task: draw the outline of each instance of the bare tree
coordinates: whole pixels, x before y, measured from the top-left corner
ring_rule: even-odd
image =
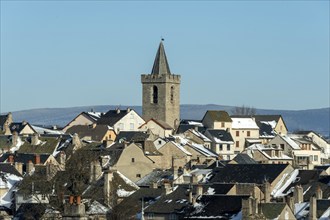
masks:
[[[255,115],[256,113],[256,109],[254,107],[242,105],[243,106],[238,107],[234,107],[232,110],[232,114],[234,115],[251,116]]]

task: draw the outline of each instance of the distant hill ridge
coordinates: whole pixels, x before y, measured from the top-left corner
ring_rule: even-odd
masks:
[[[330,108],[320,108],[322,109],[298,110],[274,110],[256,109],[256,114],[267,114],[282,115],[290,132],[298,130],[313,130],[329,138],[330,130]],[[27,110],[12,112],[14,121],[18,122],[25,120],[33,124],[46,125],[53,125],[64,126],[76,116],[83,111],[89,111],[106,112],[111,109],[115,109],[119,105],[101,105],[99,106],[87,106],[79,107],[57,108],[46,108]],[[187,105],[181,105],[181,119],[192,119],[201,120],[207,110],[222,110],[227,111],[230,115],[235,107],[231,106],[217,105],[213,104],[203,105],[185,104]],[[138,114],[142,114],[142,106],[129,106],[131,108],[135,110]],[[126,109],[128,106],[120,106],[121,109]]]

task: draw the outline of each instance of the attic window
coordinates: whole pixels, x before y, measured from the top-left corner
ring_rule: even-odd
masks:
[[[136,177],[141,178],[141,174],[136,174]]]
[[[135,162],[135,158],[131,158],[131,162],[134,163]]]

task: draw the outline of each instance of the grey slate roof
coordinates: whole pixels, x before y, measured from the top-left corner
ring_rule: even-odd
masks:
[[[114,126],[117,122],[125,116],[129,111],[127,110],[119,110],[121,111],[114,110],[110,110],[103,115],[101,117],[97,122],[97,124],[104,125]]]
[[[241,211],[242,205],[242,199],[246,199],[250,196],[246,196],[230,195],[232,196],[224,195],[203,195],[197,202],[203,205],[201,209],[196,208],[194,211],[194,208],[188,218],[191,219],[209,219],[213,217],[213,218],[218,219],[231,219],[232,215],[236,215]]]
[[[153,66],[151,73],[151,74],[158,75],[169,75],[171,74],[170,70],[166,56],[164,46],[162,40],[159,45],[158,51],[157,51]]]
[[[172,192],[161,197],[154,203],[149,206],[145,209],[145,213],[160,213],[164,214],[177,213],[177,214],[182,213],[182,212],[186,206],[187,207],[189,203],[188,200],[188,195],[187,190],[189,189],[189,185],[178,185],[173,192]]]
[[[262,184],[266,179],[271,183],[287,168],[288,164],[227,164],[226,166],[214,169],[214,176],[210,180],[210,182],[216,183],[253,183]]]
[[[8,117],[8,114],[4,115],[0,115],[0,126],[3,126],[6,121]]]
[[[261,206],[262,212],[267,219],[275,219],[280,215],[284,208],[286,204],[284,203],[262,203],[260,204]]]
[[[214,121],[219,122],[232,122],[232,120],[228,113],[226,111],[216,110],[208,110],[205,114],[202,120],[202,122],[207,115]]]
[[[81,139],[82,138],[87,136],[91,136],[91,139],[95,141],[102,141],[103,137],[105,136],[109,129],[110,128],[106,125],[97,125],[93,128],[92,126],[88,125],[76,125],[71,127],[65,132],[71,134],[77,133]]]
[[[0,173],[9,173],[20,177],[22,176],[17,170],[14,166],[9,163],[0,163]]]
[[[141,212],[142,203],[142,199],[144,203],[144,207],[145,207],[154,202],[155,202],[157,197],[164,193],[164,189],[160,188],[140,188],[135,192],[131,195],[123,200],[121,203],[114,207],[112,214],[113,217],[117,219],[136,219],[136,214]]]
[[[239,164],[257,164],[257,162],[249,156],[247,154],[240,153],[238,154],[237,154],[235,158],[232,159]]]
[[[225,141],[229,142],[229,141],[233,142],[233,139],[230,133],[225,130],[217,129],[207,129],[205,133],[205,135],[210,134],[211,136],[210,138],[214,140],[214,138],[220,139],[221,141]]]
[[[315,201],[317,202],[317,218],[320,218],[324,213],[330,206],[330,199],[323,199]]]
[[[152,172],[143,177],[135,183],[139,186],[153,186],[151,185],[155,182],[159,185],[161,184],[164,179],[172,180],[173,178],[173,172],[160,170],[153,170]]]
[[[122,131],[116,136],[116,140],[114,141],[119,142],[120,140],[124,140],[128,142],[144,142],[149,136],[150,135],[145,132],[139,131]]]

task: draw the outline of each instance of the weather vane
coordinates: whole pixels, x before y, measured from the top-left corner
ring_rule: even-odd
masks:
[[[161,41],[164,41],[164,39],[161,35]]]

